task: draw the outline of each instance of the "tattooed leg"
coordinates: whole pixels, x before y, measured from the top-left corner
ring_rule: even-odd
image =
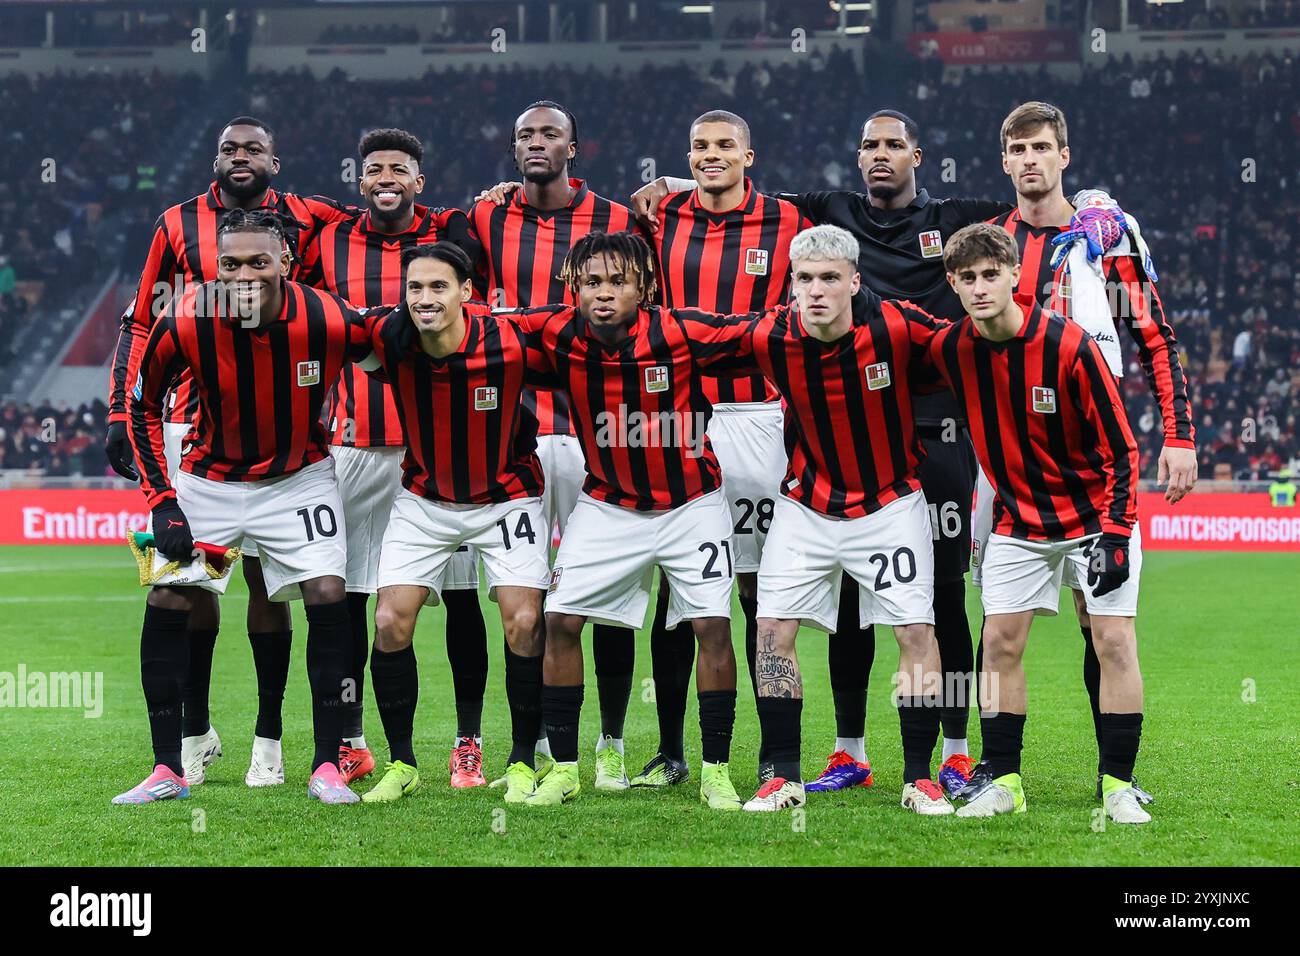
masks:
[[[799,624],[798,620],[761,619],[758,623],[756,666],[759,697],[803,699],[803,690],[801,676],[795,650],[795,641]]]

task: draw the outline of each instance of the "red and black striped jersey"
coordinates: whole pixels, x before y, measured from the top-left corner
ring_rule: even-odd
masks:
[[[215,181],[206,192],[167,209],[157,220],[148,256],[133,300],[124,311],[110,379],[109,421],[127,421],[126,391],[138,380],[140,358],[150,328],[185,288],[217,279],[217,232],[229,211],[221,202]],[[260,208],[269,208],[298,224],[297,235],[290,238],[295,261],[319,229],[327,223],[355,216],[359,211],[324,197],[302,197],[269,189]],[[169,422],[193,424],[199,406],[187,372],[175,386],[167,414]]]
[[[540,354],[528,348],[525,333],[506,317],[494,315],[488,305],[474,301],[463,306],[467,322],[466,336],[459,350],[441,359],[426,354],[405,305],[366,314],[366,324],[379,372],[390,384],[406,445],[402,483],[412,493],[431,500],[467,504],[485,504],[542,495],[543,475],[536,453],[536,418],[520,403],[526,382],[538,377],[550,382],[549,367]],[[530,375],[530,359],[537,375]]]
[[[1156,286],[1147,276],[1140,256],[1107,256],[1103,258],[1103,274],[1117,334],[1122,323],[1135,343],[1153,396],[1161,412],[1165,444],[1171,447],[1194,448],[1194,427],[1191,420],[1185,375],[1181,365],[1175,333],[1166,318]],[[1064,230],[1057,226],[1035,227],[1023,221],[1018,208],[989,220],[1001,226],[1016,240],[1021,256],[1021,280],[1015,292],[1029,296],[1049,310],[1068,317],[1070,313],[1070,295],[1067,282],[1063,281],[1063,268],[1055,269],[1051,266],[1052,240]]]
[[[970,433],[980,464],[995,486],[994,529],[997,533],[1028,540],[1063,540],[1104,532],[1129,536],[1137,515],[1138,453],[1118,388],[1095,341],[1077,324],[1043,308],[1027,295],[1014,295],[1025,320],[1017,336],[1000,343],[981,337],[969,317],[930,335],[925,354],[964,406]]]
[[[469,238],[468,218],[461,210],[415,205],[412,227],[398,235],[375,230],[369,213],[325,226],[305,249],[300,281],[335,293],[356,307],[373,307],[403,301],[401,256],[409,247],[445,240],[457,243],[475,261],[479,255],[477,243]],[[382,382],[375,381],[356,365],[346,365],[330,397],[327,419],[332,444],[359,447],[401,446],[401,429],[391,394]]]
[[[835,342],[823,342],[805,331],[797,305],[781,306],[758,315],[731,317],[739,320],[715,335],[715,340],[731,342],[735,350],[712,367],[735,371],[751,365],[775,385],[785,403],[785,439],[788,463],[781,493],[814,511],[835,518],[851,519],[865,516],[920,488],[917,470],[924,453],[915,427],[913,401],[915,393],[934,393],[939,383],[922,356],[926,337],[945,324],[907,301],[883,300],[865,290],[854,297],[851,330]]]
[[[482,247],[480,289],[489,303],[498,308],[523,308],[555,303],[574,303],[572,295],[559,276],[564,259],[574,244],[591,231],[618,232],[631,228],[633,218],[628,207],[595,194],[581,179],[569,178],[573,194],[568,206],[557,210],[541,210],[528,204],[523,189],[516,189],[502,205],[487,201],[475,202],[468,211],[472,234]],[[565,397],[543,389],[528,389],[524,399],[539,420],[539,435],[573,433]]]
[[[724,314],[762,311],[786,303],[790,284],[789,243],[796,233],[811,225],[791,202],[759,193],[746,177],[744,199],[733,209],[713,213],[699,202],[697,189],[668,195],[656,211],[660,226],[650,239],[657,256],[660,301],[669,308],[692,309]],[[704,378],[705,394],[712,404],[775,401],[778,393],[759,375],[747,377]]]
[[[586,321],[575,306],[553,305],[509,313],[529,334],[529,345],[538,350],[554,373],[554,386],[567,394],[573,423],[586,460],[587,477],[582,490],[597,500],[637,511],[662,511],[678,507],[721,487],[720,469],[705,430],[711,409],[701,386],[702,369],[734,351],[735,346],[724,338],[726,324],[717,316],[652,307],[640,310],[625,339],[609,347],[591,335]]]
[[[173,380],[188,369],[199,410],[190,435],[191,446],[179,467],[199,477],[222,481],[254,481],[290,474],[327,456],[327,435],[321,423],[321,412],[332,383],[345,364],[368,355],[371,349],[362,318],[336,295],[286,280],[280,316],[258,329],[246,328],[207,304],[221,297],[207,294],[215,284],[192,286],[151,329],[142,352],[138,384],[129,401],[130,437],[140,467],[142,489],[151,506],[175,495],[167,478],[163,433],[163,401]]]

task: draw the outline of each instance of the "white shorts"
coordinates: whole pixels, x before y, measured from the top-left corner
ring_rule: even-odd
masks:
[[[397,493],[381,549],[377,581],[379,588],[403,585],[422,586],[429,589],[426,605],[440,604],[442,591],[446,590],[454,559],[463,545],[469,545],[482,558],[490,587],[511,586],[545,589],[549,581],[549,540],[543,529],[542,498],[527,498],[486,505],[458,505],[427,500],[403,488]]]
[[[996,491],[981,467],[977,465],[977,474],[975,498],[972,514],[972,532],[971,581],[973,586],[981,587],[983,578],[983,562],[993,524],[993,503],[996,496]]]
[[[1088,568],[1088,551],[1099,536],[1051,542],[1023,540],[995,533],[990,536],[986,555],[982,600],[986,615],[1015,613],[1032,610],[1041,615],[1057,615],[1059,608],[1060,589],[1067,578],[1086,583]],[[1121,587],[1099,598],[1093,596],[1089,587],[1082,588],[1089,614],[1129,617],[1136,617],[1142,559],[1140,532],[1135,525],[1129,545],[1130,577]]]
[[[894,501],[872,514],[848,520],[826,517],[784,496],[779,499],[758,577],[758,616],[783,620],[799,619],[802,624],[830,633],[836,631],[842,574],[846,571],[859,583],[861,628],[873,624],[904,625],[933,622],[934,563],[932,533],[927,503],[919,490]]]
[[[572,435],[552,434],[537,436],[537,453],[544,475],[544,486],[543,501],[545,522],[548,529],[554,529],[557,522],[562,535],[577,501],[586,477],[585,459],[578,439]]]
[[[401,484],[401,464],[406,450],[399,446],[358,447],[335,445],[329,449],[336,462],[336,473],[344,511],[344,521],[347,532],[347,565],[346,588],[348,592],[372,594],[376,591],[379,551],[392,509],[393,500]]]
[[[164,454],[167,467],[168,480],[175,486],[180,469],[186,437],[191,430],[192,426],[182,423],[164,422],[163,428],[164,438]],[[251,540],[246,538],[241,545],[242,555],[257,560],[258,554],[256,546]],[[149,516],[148,529],[152,532],[152,515]]]
[[[776,501],[780,496],[780,485],[787,468],[787,455],[784,443],[784,414],[779,402],[731,403],[715,405],[708,429],[708,435],[723,475],[723,489],[731,514],[733,530],[732,548],[736,573],[752,573],[758,570],[763,549],[772,520]]]
[[[731,526],[725,500],[719,489],[669,511],[638,511],[598,501],[584,493],[580,495],[557,554],[545,610],[549,612],[584,616],[592,622],[638,629],[644,625],[655,568],[660,567],[671,589],[666,622],[670,630],[683,620],[717,617],[730,619],[734,563],[730,550]]]
[[[179,506],[184,511],[195,539],[219,545],[254,544],[258,547],[267,594],[274,602],[300,599],[300,582],[326,576],[345,577],[347,562],[346,535],[333,458],[328,457],[287,476],[250,482],[213,481],[180,470],[174,484]],[[193,586],[224,594],[232,574],[219,579],[199,582]],[[167,562],[156,557],[155,570]]]

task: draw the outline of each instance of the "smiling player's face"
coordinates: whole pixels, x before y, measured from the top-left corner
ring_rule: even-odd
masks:
[[[450,264],[431,258],[420,258],[409,262],[405,282],[405,300],[414,325],[420,333],[438,335],[455,325],[461,317],[463,302],[472,296],[471,282],[461,283]]]
[[[362,167],[360,191],[372,216],[387,222],[399,222],[409,213],[414,203],[416,195],[422,191],[425,181],[417,162],[408,154],[400,150],[376,150],[365,157]]]
[[[733,123],[721,122],[698,123],[691,131],[691,146],[688,159],[693,178],[705,192],[724,192],[742,182],[747,168],[753,165],[754,154],[744,139],[743,133]]]
[[[288,252],[273,234],[265,231],[222,233],[218,253],[218,281],[224,283],[229,300],[231,317],[256,320],[261,317],[263,305],[274,301],[281,281],[288,276],[290,259]]]
[[[635,319],[639,307],[640,297],[635,274],[618,257],[602,253],[589,259],[579,274],[578,289],[579,311],[598,333],[603,329],[613,330],[629,324]]]

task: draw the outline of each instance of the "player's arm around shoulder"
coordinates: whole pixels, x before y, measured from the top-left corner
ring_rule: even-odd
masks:
[[[665,320],[677,323],[682,331],[696,366],[714,376],[744,376],[760,372],[754,350],[754,337],[759,326],[773,311],[729,314],[715,313],[692,309],[668,309],[663,310]]]

